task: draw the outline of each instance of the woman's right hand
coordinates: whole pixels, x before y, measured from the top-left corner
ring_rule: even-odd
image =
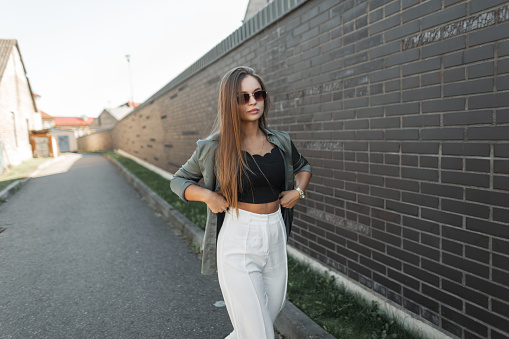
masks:
[[[225,212],[229,206],[229,205],[224,197],[216,192],[210,191],[210,193],[205,201],[205,202],[210,210],[215,214]]]

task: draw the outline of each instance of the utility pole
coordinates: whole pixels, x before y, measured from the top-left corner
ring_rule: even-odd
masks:
[[[130,101],[134,107],[134,103],[133,86],[131,73],[130,62],[130,57],[132,57],[128,54],[125,55],[125,56],[127,60],[128,66],[129,77],[130,87]]]

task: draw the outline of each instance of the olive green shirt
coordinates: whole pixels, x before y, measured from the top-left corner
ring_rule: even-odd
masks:
[[[182,200],[187,202],[184,195],[185,191],[190,185],[198,183],[203,178],[204,187],[218,193],[220,189],[220,184],[216,177],[214,170],[215,162],[215,155],[218,145],[218,134],[216,133],[202,140],[198,140],[196,149],[189,160],[175,173],[171,181],[171,188]],[[271,130],[261,127],[267,136],[267,140],[278,147],[283,157],[285,165],[285,190],[290,190],[294,189],[294,180],[297,173],[304,171],[311,172],[311,167],[305,158],[298,152],[290,138],[287,132]],[[215,273],[217,269],[216,244],[218,233],[224,218],[224,213],[215,214],[207,207],[207,218],[206,225],[202,247],[202,274],[207,275]],[[281,208],[282,213],[285,224],[287,235],[290,234],[293,217],[293,209]]]

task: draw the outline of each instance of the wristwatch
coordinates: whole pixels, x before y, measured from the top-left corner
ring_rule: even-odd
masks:
[[[298,194],[299,192],[300,198],[300,199],[304,199],[305,197],[305,192],[301,189],[298,187],[296,187],[295,190],[297,190]]]

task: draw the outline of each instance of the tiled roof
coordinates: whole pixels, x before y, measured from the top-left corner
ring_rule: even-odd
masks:
[[[46,113],[42,111],[41,112],[41,117],[44,119],[54,119],[53,117]]]
[[[13,39],[0,39],[0,80],[2,78],[11,54],[13,47],[17,45],[17,41]]]
[[[106,108],[105,111],[106,111],[112,115],[117,121],[119,121],[123,118],[130,112],[134,109],[133,108],[126,106],[119,106],[121,107],[110,108]]]
[[[88,126],[92,124],[95,119],[96,118],[86,118],[86,120],[80,117],[54,117],[56,127],[61,126]]]
[[[9,61],[9,58],[15,45],[16,49],[17,48],[25,76],[26,78],[26,69],[22,59],[21,54],[17,40],[13,39],[0,39],[0,81],[1,81],[5,70]],[[32,100],[32,102],[34,107],[34,111],[38,111],[33,95],[33,94],[28,77],[26,79]]]

